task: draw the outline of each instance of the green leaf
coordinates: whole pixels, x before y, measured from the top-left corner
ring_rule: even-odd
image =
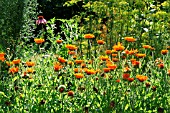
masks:
[[[125,112],[128,108],[129,106],[129,104],[126,104],[125,108]]]
[[[3,97],[7,97],[4,92],[1,92],[0,90],[0,97],[3,96]]]

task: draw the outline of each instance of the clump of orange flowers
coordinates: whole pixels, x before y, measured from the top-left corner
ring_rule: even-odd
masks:
[[[27,71],[27,73],[34,73],[34,69],[30,68],[28,68]]]
[[[37,44],[43,44],[41,43],[45,42],[45,40],[41,38],[34,38],[34,42]]]
[[[127,80],[130,82],[134,81],[134,78],[128,78]]]
[[[117,65],[113,64],[106,64],[107,67],[111,69],[109,70],[113,70],[117,68]]]
[[[139,67],[141,63],[139,62],[141,61],[136,61],[136,60],[132,62],[132,65],[136,67]]]
[[[81,73],[75,73],[74,76],[78,79],[83,78],[85,76]]]
[[[74,51],[68,51],[68,54],[71,55],[75,55],[77,53]]]
[[[122,81],[119,79],[117,79],[116,82],[119,83]]]
[[[13,63],[8,61],[6,61],[7,66],[11,66]]]
[[[66,47],[68,49],[71,51],[78,49],[77,48],[75,45],[67,44]]]
[[[92,39],[96,37],[92,34],[86,34],[85,33],[84,38],[88,39]]]
[[[112,50],[106,50],[105,53],[108,54],[112,54]],[[117,54],[116,53],[116,55],[117,55]]]
[[[160,69],[163,69],[164,68],[164,64],[162,63],[161,63],[157,65]]]
[[[30,61],[29,61],[25,63],[27,65],[25,66],[31,67],[35,65],[35,63]]]
[[[168,50],[161,50],[161,54],[166,55],[168,52]]]
[[[125,80],[129,80],[127,79],[131,76],[130,75],[129,73],[123,73],[123,79]]]
[[[130,51],[128,50],[123,51],[128,55],[132,55],[138,52],[138,50],[136,49],[131,49]]]
[[[84,62],[84,60],[75,60],[75,61],[76,64],[80,64]]]
[[[103,61],[109,60],[109,57],[107,56],[100,56],[99,59]]]
[[[72,96],[73,97],[74,96],[74,92],[72,91],[68,91],[67,95],[68,93],[68,96]]]
[[[110,68],[103,68],[103,71],[106,73],[110,72]]]
[[[54,70],[57,71],[58,71],[63,67],[61,65],[57,64],[54,65]]]
[[[113,49],[116,51],[120,51],[124,50],[125,47],[123,46],[122,45],[119,41],[118,44],[113,46]]]
[[[102,45],[106,42],[102,40],[101,40],[97,40],[97,43],[100,45]]]
[[[143,48],[147,49],[151,49],[152,47],[149,45],[143,45]]]
[[[56,40],[57,43],[60,44],[62,43],[62,40]]]
[[[143,82],[147,80],[149,78],[147,76],[141,75],[136,75],[136,78],[141,82]]]
[[[124,39],[129,42],[135,42],[137,40],[135,38],[131,37],[125,37]]]
[[[127,73],[132,71],[131,70],[129,67],[125,67],[123,70],[123,72]]]
[[[136,57],[141,58],[147,57],[146,56],[146,54],[137,53],[136,56]]]
[[[117,58],[112,58],[113,63],[114,62],[118,62],[120,60]]]
[[[11,62],[16,65],[17,64],[19,64],[21,60],[20,59],[16,59]]]
[[[5,53],[1,52],[0,55],[0,61],[5,61]]]
[[[86,74],[91,75],[96,73],[96,71],[92,69],[87,69],[85,70]]]
[[[77,73],[82,72],[82,69],[80,68],[74,68],[74,72]]]
[[[170,68],[167,73],[170,77]]]
[[[61,63],[65,63],[66,61],[67,60],[62,57],[58,57],[58,61]]]
[[[9,72],[13,74],[18,72],[19,68],[17,67],[12,67],[14,68],[10,68],[9,71]]]

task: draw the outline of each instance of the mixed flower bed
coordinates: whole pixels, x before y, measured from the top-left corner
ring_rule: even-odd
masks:
[[[34,38],[34,42],[26,46],[23,40],[17,47],[15,58],[12,58],[9,47],[4,51],[0,52],[0,104],[0,112],[4,113],[13,112],[36,112],[73,113],[129,113],[133,112],[146,113],[151,113],[155,112],[162,113],[166,113],[170,112],[170,93],[169,89],[170,85],[170,46],[168,43],[169,38],[165,37],[168,35],[168,30],[164,27],[165,32],[161,31],[163,37],[159,34],[158,38],[154,39],[154,32],[148,33],[148,30],[152,31],[157,24],[157,23],[152,20],[146,31],[141,31],[139,34],[138,31],[133,31],[132,27],[137,28],[140,30],[141,26],[134,22],[138,27],[132,25],[130,22],[120,29],[113,29],[109,27],[111,24],[112,18],[108,19],[108,22],[104,24],[99,23],[100,28],[102,26],[99,32],[94,30],[98,28],[94,26],[90,16],[89,19],[90,23],[83,26],[78,26],[77,22],[73,20],[61,20],[64,24],[61,26],[62,32],[58,34],[54,34],[56,18],[46,21],[41,15],[36,22],[38,26],[46,26],[47,31],[42,27],[42,31],[40,36]],[[49,42],[45,41],[50,40],[50,47],[47,49],[45,48]],[[85,32],[82,32],[85,26],[89,29]],[[119,5],[127,5],[127,2],[123,2]],[[61,34],[65,34],[65,39],[61,38]],[[118,7],[122,10],[127,10],[122,7]],[[116,24],[120,20],[117,18]],[[117,11],[118,9],[113,9],[113,11]],[[46,38],[44,33],[48,34]],[[120,12],[124,15],[125,12]],[[123,25],[123,22],[118,24]],[[159,23],[163,25],[166,23]],[[149,38],[145,39],[148,35]]]

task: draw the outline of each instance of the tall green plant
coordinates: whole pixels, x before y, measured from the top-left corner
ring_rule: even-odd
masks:
[[[10,48],[10,52],[15,58],[15,52],[20,39],[24,36],[28,38],[29,34],[32,33],[32,26],[31,26],[33,22],[32,19],[34,19],[35,14],[37,5],[36,2],[36,0],[15,0],[11,1],[7,0],[0,0],[0,5],[1,9],[0,11],[1,15],[0,20],[1,23],[0,28],[1,32],[0,35],[1,39],[0,44],[0,51],[5,51],[6,48]]]

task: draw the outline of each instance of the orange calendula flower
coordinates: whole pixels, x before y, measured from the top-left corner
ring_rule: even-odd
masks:
[[[112,58],[113,63],[114,62],[118,62],[120,60],[117,58]]]
[[[102,40],[101,40],[97,40],[97,43],[100,45],[102,45],[106,42]]]
[[[16,59],[11,62],[14,64],[19,64],[21,60],[20,59]]]
[[[170,77],[170,68],[167,73]]]
[[[112,57],[116,57],[118,55],[116,54],[112,54]]]
[[[137,40],[135,38],[131,37],[125,37],[124,39],[129,42],[135,42]]]
[[[91,75],[96,73],[96,71],[92,69],[87,69],[85,70],[86,74]]]
[[[74,76],[78,79],[83,78],[85,76],[81,73],[75,73]]]
[[[76,64],[80,64],[84,62],[84,60],[75,60]]]
[[[56,40],[57,43],[60,44],[62,43],[62,40]]]
[[[106,59],[106,65],[111,64],[112,64],[112,62],[109,58],[107,61]]]
[[[168,50],[161,50],[161,54],[166,55],[168,52]]]
[[[6,61],[7,66],[11,66],[13,63],[8,61]]]
[[[69,64],[67,65],[71,65],[75,64],[71,61],[66,62]]]
[[[170,50],[170,46],[165,47],[169,50]]]
[[[147,57],[146,56],[146,54],[137,53],[136,56],[136,57],[141,58]]]
[[[80,68],[74,68],[74,72],[77,73],[83,72],[82,71],[82,69]]]
[[[105,53],[108,54],[112,54],[112,50],[106,50]]]
[[[77,54],[76,53],[75,51],[68,51],[68,54],[73,55]]]
[[[77,49],[78,48],[74,45],[68,44],[67,46],[66,44],[66,48],[70,50],[71,51],[73,51]]]
[[[34,42],[37,44],[43,44],[41,43],[45,42],[45,40],[40,38],[34,38]]]
[[[143,48],[147,49],[151,49],[152,47],[149,45],[143,45]]]
[[[93,62],[93,60],[89,60],[88,63],[88,64],[92,64]]]
[[[131,49],[128,54],[131,55],[132,55],[138,52],[138,50],[136,49]]]
[[[1,52],[0,55],[0,61],[3,61],[1,62],[5,61],[5,53]]]
[[[85,33],[84,38],[88,39],[92,39],[96,37],[92,34],[86,34]]]
[[[143,82],[147,80],[149,78],[146,76],[140,75],[136,75],[136,78],[141,82]]]
[[[5,55],[5,53],[1,52],[0,55],[0,57],[4,57]]]
[[[78,57],[75,55],[73,55],[72,58],[75,59]]]
[[[27,73],[33,73],[35,71],[31,68],[28,68],[27,71]]]
[[[65,63],[66,61],[67,60],[62,57],[58,57],[58,61],[61,63]]]
[[[139,67],[140,65],[140,61],[133,61],[132,64],[134,66]]]
[[[26,62],[26,66],[31,67],[35,65],[35,64],[36,63],[32,62],[28,61],[30,62]]]
[[[58,71],[63,67],[61,65],[57,64],[54,65],[54,70],[57,71]]]
[[[135,62],[136,60],[137,59],[132,59],[134,58],[130,59],[131,63]]]
[[[161,63],[157,65],[160,69],[163,69],[164,68],[164,64],[162,63]]]
[[[113,49],[117,51],[121,51],[124,50],[125,47],[123,46],[122,45],[119,41],[118,44],[113,46]]]
[[[81,67],[84,68],[86,67],[86,64],[85,63],[81,63]]]
[[[103,61],[109,60],[109,57],[107,56],[100,56],[99,59]]]
[[[109,70],[113,70],[117,68],[117,65],[113,64],[107,64],[107,67],[111,69]]]
[[[127,54],[129,54],[129,50],[124,50],[125,54],[129,55]]]
[[[18,72],[19,68],[17,67],[12,67],[14,68],[10,68],[9,71],[10,73],[14,73],[13,74]]]
[[[5,57],[0,57],[0,61],[3,61],[1,62],[5,61]]]
[[[134,78],[128,78],[127,80],[130,82],[134,81]]]
[[[117,79],[116,82],[119,83],[122,81],[119,79]]]
[[[103,71],[106,73],[110,72],[110,68],[103,68]]]
[[[68,91],[67,95],[68,93],[68,96],[74,96],[74,92],[72,91]]]
[[[125,67],[123,70],[123,72],[128,73],[126,72],[131,72],[131,69],[129,67]]]
[[[129,80],[127,79],[131,76],[130,75],[129,73],[123,73],[123,79],[125,80]]]

